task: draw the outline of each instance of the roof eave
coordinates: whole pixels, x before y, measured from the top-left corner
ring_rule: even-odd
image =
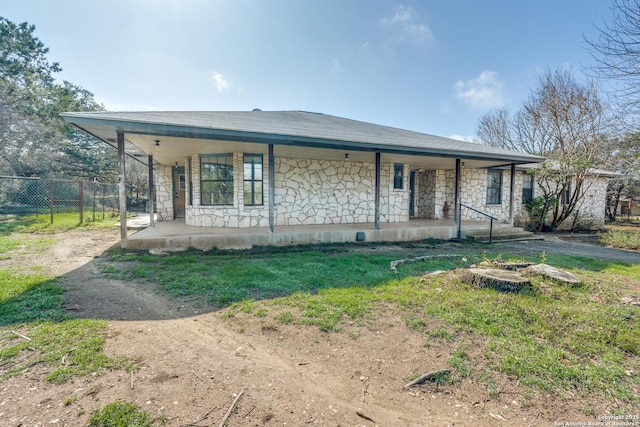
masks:
[[[420,155],[479,160],[496,160],[519,164],[540,162],[545,161],[544,157],[514,154],[482,153],[457,150],[442,150],[438,149],[379,144],[364,142],[277,134],[199,127],[166,123],[148,122],[137,120],[121,120],[87,117],[72,113],[60,113],[64,120],[82,129],[91,134],[85,127],[95,126],[113,128],[115,132],[173,137],[204,139],[266,144],[301,146],[319,148],[375,152],[410,155]]]

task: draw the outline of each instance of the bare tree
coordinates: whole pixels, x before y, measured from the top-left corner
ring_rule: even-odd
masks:
[[[613,0],[614,17],[611,23],[604,23],[602,27],[595,26],[601,32],[598,40],[586,40],[587,44],[591,47],[593,56],[597,63],[593,68],[597,75],[621,83],[615,91],[619,101],[627,109],[632,108],[636,113],[640,113],[640,42],[640,0]]]
[[[542,194],[534,201],[536,205],[532,210],[536,227],[541,229],[546,219],[554,229],[573,215],[583,196],[590,169],[608,148],[607,133],[612,123],[606,104],[602,100],[595,85],[591,82],[584,85],[578,83],[569,70],[559,69],[555,71],[548,71],[539,77],[537,86],[521,107],[511,116],[504,110],[491,112],[481,118],[478,129],[478,138],[484,143],[543,156],[549,158],[535,172],[537,186]]]

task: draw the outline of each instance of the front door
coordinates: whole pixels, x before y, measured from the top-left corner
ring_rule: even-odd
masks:
[[[410,198],[409,213],[410,217],[416,216],[415,215],[415,171],[411,169],[410,173],[409,186],[410,194]]]
[[[174,196],[173,200],[174,212],[174,219],[185,218],[185,168],[182,166],[173,166],[173,184]]]

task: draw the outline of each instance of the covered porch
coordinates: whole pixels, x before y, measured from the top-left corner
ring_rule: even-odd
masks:
[[[117,148],[119,156],[121,247],[131,249],[176,248],[246,248],[255,246],[364,241],[368,242],[463,238],[469,227],[489,227],[489,222],[476,222],[472,212],[512,226],[518,201],[515,177],[516,165],[541,161],[540,157],[461,141],[322,114],[299,111],[255,112],[126,112],[66,113],[62,116],[71,124]],[[125,163],[127,156],[148,165],[150,197],[150,228],[132,236],[127,234]],[[154,208],[162,222],[154,226]],[[504,186],[502,168],[508,178]]]
[[[395,223],[381,223],[377,229],[374,223],[281,226],[270,232],[269,227],[236,228],[214,227],[198,227],[186,225],[182,220],[156,222],[154,226],[143,229],[129,236],[127,249],[136,250],[183,250],[191,248],[201,250],[222,249],[249,249],[256,246],[285,246],[299,244],[343,243],[356,242],[400,242],[425,240],[430,238],[434,239],[449,240],[457,237],[457,227],[453,219],[440,220],[422,219],[413,219],[407,222]],[[489,222],[477,221],[462,221],[462,238],[467,231],[489,229]],[[511,228],[511,225],[494,223],[494,228]]]

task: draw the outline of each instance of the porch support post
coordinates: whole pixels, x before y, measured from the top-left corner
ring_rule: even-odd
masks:
[[[118,160],[119,188],[119,195],[120,225],[121,247],[126,250],[127,242],[127,212],[126,195],[125,172],[125,152],[124,145],[125,141],[123,132],[117,132]]]
[[[511,163],[510,172],[510,183],[509,206],[509,224],[512,225],[514,224],[514,203],[515,181],[515,175],[516,167],[515,163]]]
[[[150,226],[155,226],[155,217],[154,213],[155,209],[155,189],[153,167],[153,155],[148,155],[149,192],[149,202]]]
[[[380,205],[381,169],[381,153],[376,151],[375,156],[375,204],[374,223],[374,227],[377,231],[380,227],[379,221],[380,215]]]
[[[460,198],[461,164],[461,159],[457,158],[455,161],[455,172],[454,195],[454,220],[457,230],[457,238],[461,240],[461,202]]]
[[[268,157],[269,179],[269,213],[268,211],[269,219],[269,232],[274,234],[275,226],[274,216],[275,206],[275,176],[274,145],[269,143],[268,148]]]

